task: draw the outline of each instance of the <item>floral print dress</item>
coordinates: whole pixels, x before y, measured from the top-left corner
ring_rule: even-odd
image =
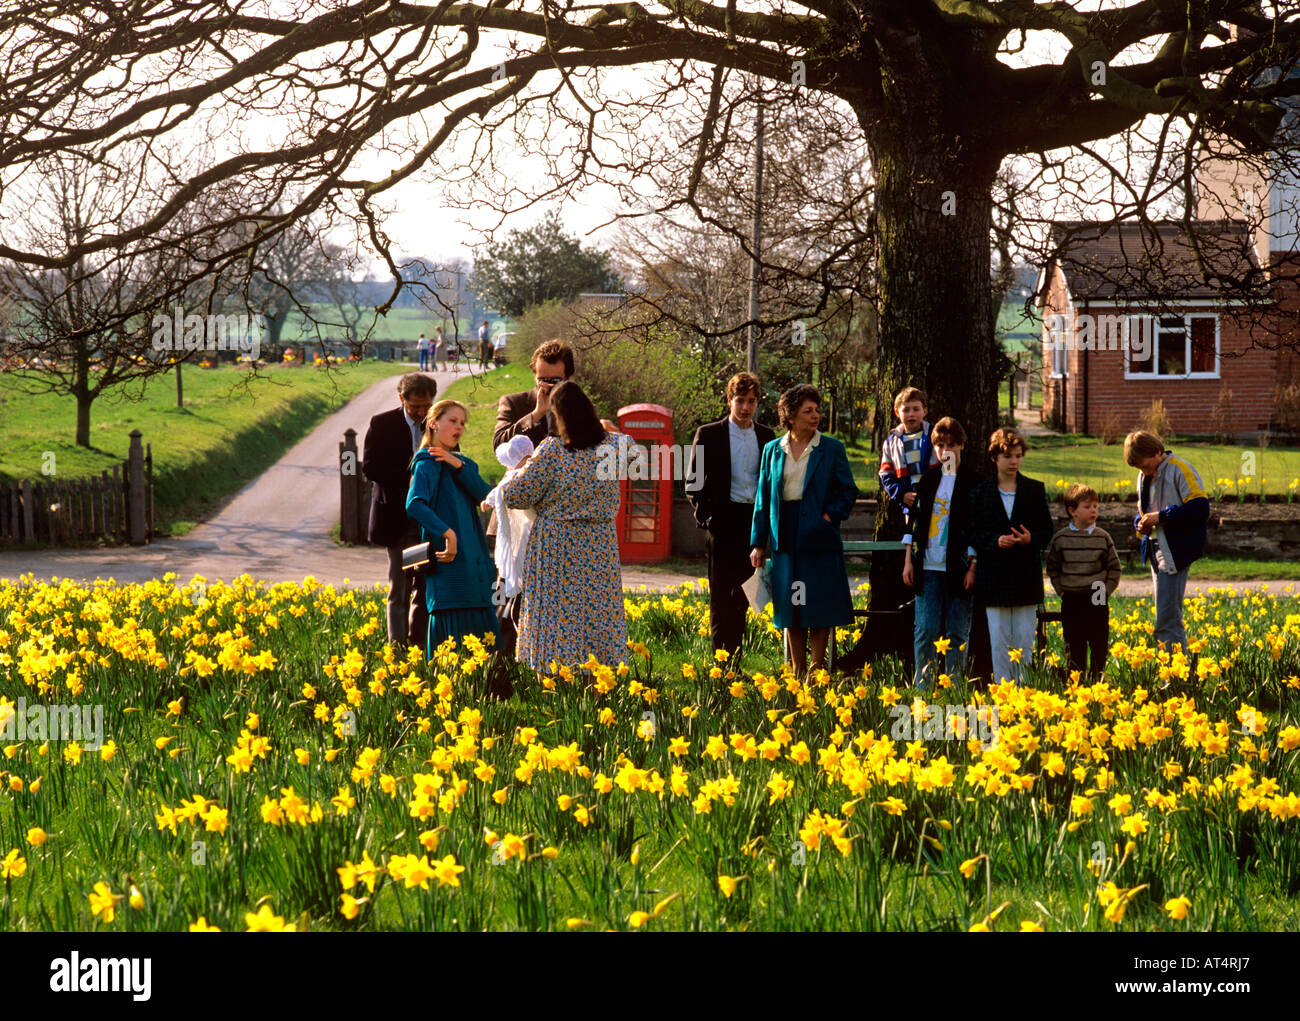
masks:
[[[617,463],[617,440],[609,436],[594,447],[579,451],[567,450],[558,437],[548,437],[520,472],[502,485],[502,498],[507,507],[535,509],[537,517],[528,540],[524,566],[521,616],[518,630],[517,659],[544,672],[552,660],[568,666],[583,664],[591,654],[602,664],[615,666],[625,658],[627,638],[615,520],[620,498],[617,476],[599,468]]]

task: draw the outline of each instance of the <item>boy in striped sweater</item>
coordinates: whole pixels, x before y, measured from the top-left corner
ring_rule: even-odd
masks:
[[[1106,662],[1109,631],[1108,599],[1120,583],[1121,567],[1117,552],[1109,533],[1096,525],[1099,499],[1096,490],[1076,482],[1067,489],[1064,500],[1071,522],[1053,536],[1046,558],[1047,573],[1055,591],[1061,595],[1063,631],[1068,652],[1069,670],[1083,673],[1089,652],[1092,660],[1087,667],[1091,681],[1099,680]]]

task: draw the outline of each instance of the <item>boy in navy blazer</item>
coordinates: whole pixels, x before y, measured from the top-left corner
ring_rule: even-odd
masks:
[[[700,427],[695,433],[690,454],[686,493],[698,526],[708,531],[707,544],[711,639],[714,650],[725,649],[733,659],[738,653],[743,635],[748,601],[742,587],[755,571],[749,559],[749,543],[762,449],[775,437],[772,429],[753,420],[761,392],[757,376],[742,371],[729,380],[726,390],[729,415]]]

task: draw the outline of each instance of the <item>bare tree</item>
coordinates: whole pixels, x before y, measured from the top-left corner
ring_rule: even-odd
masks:
[[[116,387],[162,374],[186,355],[172,341],[170,300],[187,294],[198,271],[196,261],[183,252],[137,244],[121,251],[84,251],[92,239],[130,222],[134,205],[143,201],[148,185],[136,168],[123,169],[70,159],[44,161],[16,190],[25,195],[27,213],[19,227],[30,250],[42,253],[49,267],[0,258],[0,293],[9,312],[5,352],[13,386],[26,393],[65,393],[76,400],[75,443],[90,447],[90,411],[94,401]],[[159,314],[167,320],[167,345],[160,351],[154,320]],[[74,250],[82,252],[69,263],[63,258]]]

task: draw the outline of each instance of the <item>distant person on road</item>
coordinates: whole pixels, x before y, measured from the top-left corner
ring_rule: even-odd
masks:
[[[424,429],[424,422],[436,396],[436,382],[429,376],[413,373],[402,376],[397,388],[400,404],[398,408],[372,417],[364,438],[361,467],[364,478],[374,483],[368,525],[368,541],[386,547],[388,555],[388,574],[390,586],[386,602],[388,641],[395,645],[423,643],[427,628],[427,614],[421,592],[413,600],[408,573],[402,570],[402,549],[419,541],[417,523],[407,518],[405,507],[412,457],[419,448]]]
[[[407,514],[421,525],[421,539],[433,542],[436,553],[426,580],[425,596],[429,614],[427,656],[431,661],[438,646],[451,637],[461,644],[467,635],[493,635],[494,652],[501,639],[493,604],[494,568],[477,508],[492,487],[480,477],[476,463],[458,449],[467,421],[467,409],[456,401],[440,400],[430,409],[419,450],[413,459],[411,484],[405,503]]]
[[[421,331],[417,343],[417,351],[419,362],[419,371],[423,372],[428,369],[430,359],[431,345],[425,334]]]
[[[434,355],[433,358],[434,362],[441,362],[442,370],[445,373],[448,369],[448,345],[441,326],[435,327]]]
[[[504,330],[498,330],[493,339],[493,360],[495,365],[500,366],[506,364],[506,360],[507,336]]]
[[[490,333],[490,325],[488,321],[484,321],[481,325],[478,332],[479,348],[479,367],[485,371],[489,366],[492,356],[492,345]]]

